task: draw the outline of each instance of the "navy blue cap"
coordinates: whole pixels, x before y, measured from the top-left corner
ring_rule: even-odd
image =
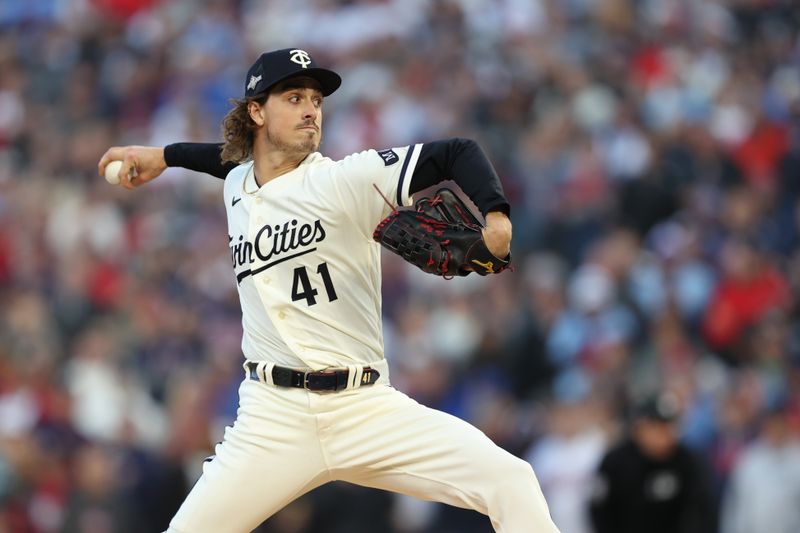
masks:
[[[262,95],[270,90],[275,84],[295,76],[307,76],[319,82],[323,95],[327,96],[333,93],[341,84],[341,77],[333,71],[319,67],[312,57],[304,50],[297,48],[287,48],[279,50],[263,53],[255,62],[248,71],[245,83],[245,98],[250,98]]]
[[[646,419],[661,422],[673,422],[679,419],[681,413],[678,399],[672,394],[663,392],[648,397],[636,405],[634,409],[634,419]]]

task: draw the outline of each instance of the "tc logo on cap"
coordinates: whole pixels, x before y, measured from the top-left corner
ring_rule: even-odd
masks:
[[[299,49],[294,49],[290,51],[290,60],[295,63],[300,65],[303,69],[307,68],[311,64],[311,60],[308,53],[306,51]]]

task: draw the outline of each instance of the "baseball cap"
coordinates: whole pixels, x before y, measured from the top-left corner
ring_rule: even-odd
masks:
[[[676,421],[680,415],[680,408],[677,397],[670,393],[659,393],[646,398],[634,407],[634,419],[644,419],[668,423]]]
[[[328,96],[338,89],[341,83],[341,77],[333,71],[319,67],[309,53],[299,48],[287,48],[263,53],[248,70],[245,82],[245,98],[258,96],[267,92],[276,84],[289,78],[300,75],[307,76],[319,82],[323,95]]]

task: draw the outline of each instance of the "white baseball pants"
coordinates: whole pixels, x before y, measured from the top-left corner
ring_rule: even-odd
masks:
[[[224,440],[216,446],[216,458],[204,464],[203,473],[169,525],[168,533],[248,533],[291,501],[326,482],[339,480],[475,510],[489,516],[497,533],[558,533],[530,464],[501,449],[475,427],[451,415],[425,407],[388,385],[383,373],[377,384],[333,393],[318,393],[296,388],[281,388],[245,378],[239,389],[240,401],[236,422],[225,430]]]

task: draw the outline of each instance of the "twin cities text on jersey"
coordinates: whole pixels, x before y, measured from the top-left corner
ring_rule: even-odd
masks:
[[[307,248],[311,244],[325,240],[326,233],[319,219],[311,223],[300,223],[295,218],[280,225],[265,225],[259,229],[252,242],[239,235],[237,239],[229,234],[229,244],[233,266],[239,283],[249,275],[254,275],[281,262],[315,251],[317,248]],[[254,270],[250,268],[256,258],[267,263]]]

